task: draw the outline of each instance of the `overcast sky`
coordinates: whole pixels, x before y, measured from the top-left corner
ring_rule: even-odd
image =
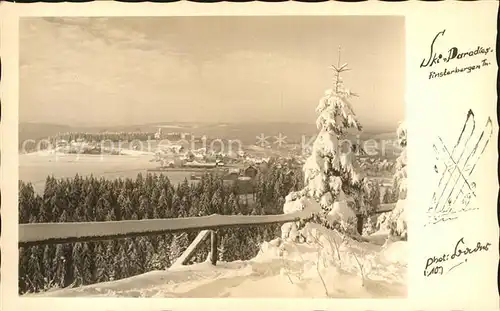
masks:
[[[329,66],[337,63],[338,47],[342,46],[341,63],[347,62],[351,70],[343,75],[346,86],[360,95],[351,101],[361,122],[367,130],[393,130],[404,117],[404,19],[400,17],[221,17],[49,18],[22,19],[20,23],[20,121],[66,124],[79,126],[137,124],[165,121],[228,122],[282,121],[314,123],[316,118],[315,108],[324,91],[330,87],[333,73]]]

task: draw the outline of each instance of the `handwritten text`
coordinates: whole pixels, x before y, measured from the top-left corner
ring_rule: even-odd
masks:
[[[419,68],[428,68],[445,63],[445,64],[457,61],[473,58],[477,56],[483,57],[479,60],[474,61],[474,63],[461,66],[457,65],[453,68],[446,68],[436,71],[430,71],[428,78],[433,79],[440,78],[459,73],[470,73],[491,65],[491,62],[485,56],[493,52],[493,48],[489,47],[477,46],[476,48],[468,49],[461,49],[455,46],[443,49],[438,49],[437,44],[438,38],[444,36],[446,30],[442,30],[435,35],[430,45],[429,51],[429,55],[427,58],[423,58]]]
[[[435,275],[441,275],[445,274],[445,266],[446,268],[446,273],[451,271],[464,263],[466,263],[468,258],[474,254],[489,251],[489,247],[491,246],[491,243],[487,243],[477,242],[474,246],[466,245],[463,236],[454,244],[453,252],[445,253],[440,255],[427,258],[425,267],[424,272],[424,276],[429,277]]]

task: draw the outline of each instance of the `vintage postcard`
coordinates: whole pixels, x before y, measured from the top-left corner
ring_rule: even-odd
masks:
[[[496,29],[498,1],[409,3],[216,3],[131,4],[110,2],[20,5],[12,3],[1,4],[2,109],[1,132],[2,263],[0,284],[2,310],[64,310],[70,308],[104,310],[235,310],[378,310],[393,309],[422,310],[497,310],[498,224],[496,216],[498,156]]]

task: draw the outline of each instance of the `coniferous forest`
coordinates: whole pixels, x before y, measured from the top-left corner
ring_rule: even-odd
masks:
[[[248,204],[238,196],[235,185],[225,183],[218,177],[208,173],[197,183],[190,183],[186,180],[178,185],[172,184],[166,175],[138,174],[136,179],[110,179],[77,176],[69,179],[58,179],[48,176],[43,194],[37,194],[30,183],[19,182],[19,223],[117,221],[121,220],[190,217],[218,214],[262,215],[281,214],[285,196],[290,192],[302,188],[302,171],[280,169],[273,165],[268,170],[259,173],[255,179],[255,190],[253,203]],[[56,287],[79,286],[125,278],[155,270],[167,269],[183,252],[199,232],[185,232],[173,234],[132,238],[109,241],[28,247],[19,249],[19,293],[37,292]],[[256,255],[262,242],[279,236],[280,224],[272,224],[263,226],[219,229],[219,261],[248,260]],[[193,262],[205,261],[209,252],[208,242],[194,257]]]

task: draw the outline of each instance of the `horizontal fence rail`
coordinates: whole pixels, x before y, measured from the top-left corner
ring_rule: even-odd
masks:
[[[164,219],[152,219],[94,222],[41,223],[19,224],[18,246],[21,247],[57,244],[100,241],[134,237],[158,235],[169,233],[208,230],[214,230],[222,228],[253,226],[284,223],[305,220],[313,216],[308,212],[301,211],[293,213],[278,215],[215,215],[195,217]],[[375,214],[385,213],[394,210],[395,204],[381,204]]]
[[[188,264],[202,244],[210,235],[210,263],[215,266],[218,258],[218,239],[216,229],[233,227],[252,226],[285,223],[308,219],[312,217],[312,213],[305,211],[300,211],[294,213],[278,215],[216,215],[197,217],[162,219],[128,220],[120,221],[90,222],[50,223],[35,223],[19,225],[19,238],[18,243],[19,247],[35,246],[70,243],[99,241],[144,236],[158,235],[166,233],[193,231],[201,231],[188,247],[172,266],[180,266]],[[378,214],[394,210],[395,204],[380,204],[374,214]],[[358,232],[362,228],[364,216],[358,215]]]
[[[19,225],[19,238],[18,243],[19,247],[84,242],[100,241],[143,236],[159,235],[167,233],[197,231],[224,228],[262,225],[284,223],[306,219],[311,217],[310,213],[302,212],[279,215],[215,215],[196,217],[164,219],[127,220],[119,221],[91,222],[47,223],[32,223]]]

